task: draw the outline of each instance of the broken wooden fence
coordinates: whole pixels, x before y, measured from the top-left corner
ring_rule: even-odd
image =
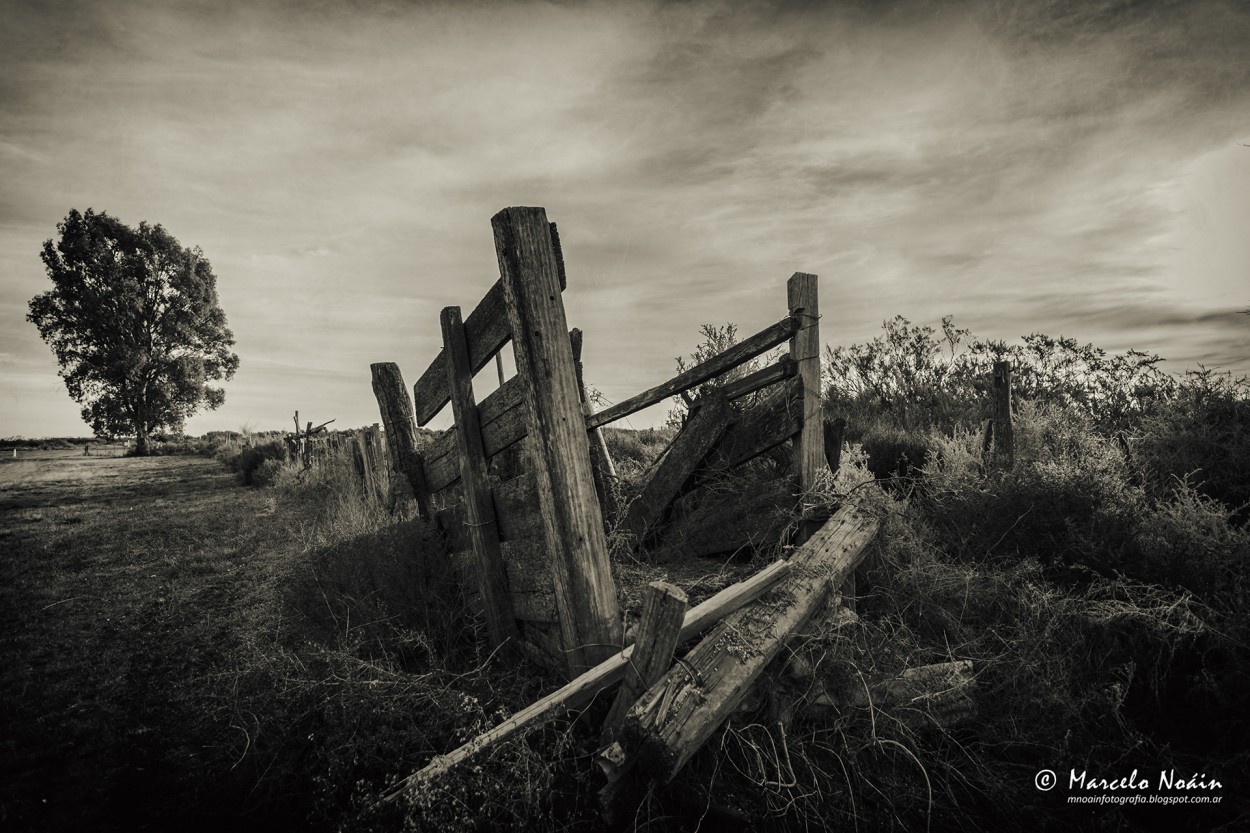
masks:
[[[738,466],[793,439],[792,476],[764,491],[779,502],[810,509],[818,475],[827,462],[820,390],[819,308],[816,276],[797,272],[788,282],[786,314],[777,323],[665,382],[597,413],[586,402],[580,366],[581,332],[569,331],[561,295],[568,284],[557,232],[542,208],[508,208],[492,218],[500,277],[466,316],[458,306],[442,310],[443,349],[417,378],[410,401],[397,365],[373,364],[373,381],[387,435],[395,438],[389,460],[427,517],[443,530],[468,591],[483,613],[494,646],[515,638],[533,655],[575,676],[620,649],[622,626],[609,567],[605,518],[615,515],[612,464],[598,429],[668,398],[702,387],[712,393],[691,403],[691,417],[623,512],[614,532],[638,548],[648,541],[672,504],[705,469]],[[517,374],[476,403],[471,380],[511,343]],[[408,438],[450,403],[456,424],[421,451]],[[760,370],[745,374],[739,368],[784,343],[788,353]],[[524,471],[500,464],[524,444]],[[813,531],[817,521],[805,515],[797,544]],[[753,393],[765,393],[753,407],[730,406]],[[686,555],[688,534],[669,548]],[[721,542],[730,550],[743,542]]]
[[[823,420],[820,380],[819,312],[816,276],[797,272],[787,283],[787,314],[775,324],[655,387],[596,413],[586,403],[580,365],[580,331],[569,332],[561,298],[567,283],[557,232],[541,208],[509,208],[492,218],[501,277],[466,317],[457,306],[443,309],[440,322],[444,348],[419,377],[410,399],[397,365],[373,365],[373,381],[388,439],[388,460],[427,518],[441,526],[486,618],[492,643],[515,641],[567,670],[571,682],[408,778],[382,800],[395,800],[407,789],[448,773],[494,744],[583,704],[612,685],[622,684],[604,722],[605,799],[637,762],[652,776],[668,781],[736,708],[785,646],[833,592],[848,583],[878,530],[878,519],[857,505],[845,504],[822,522],[816,492],[823,469],[837,470],[844,422]],[[798,506],[801,521],[790,557],[687,612],[683,592],[660,581],[649,586],[636,645],[623,647],[616,591],[608,569],[604,505],[613,494],[611,464],[599,428],[678,394],[689,401],[688,419],[620,512],[611,511],[618,540],[681,555],[731,551],[742,543],[715,533],[756,504]],[[705,475],[742,464],[789,442],[790,474],[726,505],[713,501],[674,519],[669,507]],[[517,373],[479,403],[474,400],[472,378],[511,342]],[[450,403],[456,425],[420,450],[414,432]],[[740,368],[784,343],[787,353],[758,370]],[[674,664],[679,646],[710,627],[712,632]],[[515,457],[524,446],[526,467],[518,473]],[[903,691],[909,680],[881,682]]]

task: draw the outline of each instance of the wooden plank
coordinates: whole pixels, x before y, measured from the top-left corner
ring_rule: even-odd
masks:
[[[624,518],[616,531],[632,542],[633,549],[641,546],[648,532],[660,519],[667,508],[691,479],[696,469],[723,435],[736,414],[725,397],[712,394],[712,401],[700,408],[675,437],[666,454],[651,469],[638,497],[631,503]]]
[[[621,628],[615,587],[611,574],[601,509],[594,489],[583,414],[571,352],[567,323],[558,286],[558,266],[544,209],[521,207],[505,209],[491,218],[518,374],[528,387],[526,425],[538,495],[538,509],[543,519],[550,554],[568,675],[573,678],[608,655],[620,644]]]
[[[466,339],[473,373],[478,372],[505,346],[511,335],[501,279],[497,280],[464,321]],[[449,392],[446,383],[446,358],[444,353],[439,353],[414,386],[414,410],[418,426],[425,426],[449,402]],[[562,253],[558,259],[559,288],[562,292],[566,287]],[[551,222],[549,229],[554,246],[558,248],[558,234],[555,224]]]
[[[515,375],[478,405],[483,449],[487,459],[492,458],[526,436],[524,383]],[[425,473],[428,489],[432,495],[459,481],[456,432],[454,427],[436,438],[425,451]]]
[[[425,481],[423,454],[416,447],[416,429],[411,400],[398,365],[392,362],[370,364],[372,385],[386,435],[386,447],[391,469],[396,475],[391,481],[396,484],[394,493],[401,502],[410,498],[416,501],[420,517],[431,518],[428,487]]]
[[[631,645],[590,669],[551,694],[544,697],[447,755],[436,756],[427,766],[409,776],[379,800],[378,804],[394,801],[408,790],[448,773],[493,745],[513,736],[525,729],[542,723],[590,701],[594,696],[622,680],[634,651]],[[678,638],[679,644],[696,636],[716,622],[757,598],[785,579],[791,573],[791,565],[784,561],[778,561],[746,580],[724,589],[685,614]]]
[[[747,376],[718,388],[718,392],[732,402],[770,386],[794,377],[797,371],[797,364],[788,356],[782,356],[779,360]],[[692,417],[700,405],[698,400],[690,405],[689,417]]]
[[[454,426],[430,443],[426,450],[425,469],[427,484],[432,496],[442,491],[459,480],[459,465],[456,434],[456,430]]]
[[[501,542],[541,538],[543,531],[541,520],[534,509],[537,498],[532,474],[527,472],[494,486],[491,491],[498,535]],[[451,550],[470,549],[466,537],[467,523],[464,502],[460,500],[435,513],[440,527],[447,535]]]
[[[801,429],[797,385],[793,381],[776,392],[765,401],[739,416],[738,420],[726,430],[721,440],[715,448],[712,465],[730,468],[741,464],[779,445],[797,434]]]
[[[479,585],[485,606],[488,635],[492,648],[519,638],[509,596],[507,578],[501,552],[477,409],[472,388],[472,371],[459,307],[449,307],[442,310],[441,319],[449,393],[457,428],[456,432],[468,536],[477,559]]]
[[[671,664],[688,603],[687,594],[679,588],[664,582],[650,582],[646,592],[634,650],[619,691],[604,721],[601,740],[604,744],[612,742],[626,713],[640,695],[663,675]]]
[[[796,273],[787,282],[788,305],[792,315],[801,321],[801,326],[791,339],[790,358],[797,363],[799,387],[798,396],[801,426],[793,447],[793,458],[802,516],[795,543],[802,544],[820,525],[808,516],[819,500],[815,494],[818,474],[824,466],[823,397],[820,388],[820,366],[822,346],[819,331],[818,279],[814,274]]]
[[[514,617],[521,623],[531,622],[555,623],[557,618],[549,565],[541,542],[532,540],[501,542],[501,551],[509,587],[509,597]],[[464,592],[466,602],[478,612],[485,614],[485,605],[477,581],[477,559],[471,549],[452,553],[450,557],[451,565]]]
[[[790,338],[799,328],[799,318],[789,316],[748,339],[735,345],[722,353],[682,373],[666,382],[591,416],[587,420],[587,426],[591,428],[598,427],[619,419],[697,386],[763,353]]]
[[[855,506],[846,506],[833,516],[816,534],[791,557],[792,573],[774,592],[724,619],[684,659],[643,695],[627,715],[621,732],[625,747],[638,757],[639,768],[663,782],[669,782],[691,756],[731,714],[770,661],[778,654],[786,641],[825,600],[827,594],[859,563],[880,522]]]

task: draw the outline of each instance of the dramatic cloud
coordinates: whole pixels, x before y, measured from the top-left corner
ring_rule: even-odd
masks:
[[[475,303],[497,275],[488,218],[505,205],[542,204],[560,225],[570,273],[569,321],[585,330],[587,377],[612,400],[659,382],[697,341],[699,323],[734,321],[750,332],[784,315],[784,280],[795,270],[820,273],[826,342],[862,340],[896,312],[927,322],[949,313],[979,335],[1009,338],[1036,331],[1164,354],[1176,370],[1201,363],[1249,372],[1250,240],[1250,81],[1250,15],[1236,2],[1020,2],[872,4],[324,4],[10,3],[0,33],[0,329],[0,434],[83,433],[46,348],[23,318],[26,301],[45,287],[38,249],[70,207],[103,209],[127,222],[157,221],[211,259],[243,362],[222,410],[193,419],[189,430],[285,425],[292,410],[350,425],[375,421],[368,362],[397,360],[411,381],[439,350],[438,309]]]

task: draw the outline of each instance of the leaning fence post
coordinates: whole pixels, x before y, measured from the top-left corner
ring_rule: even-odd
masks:
[[[818,473],[824,461],[824,435],[822,415],[823,407],[820,389],[820,350],[818,287],[817,275],[796,272],[787,282],[787,295],[790,314],[799,318],[799,327],[790,340],[790,356],[796,363],[800,388],[799,401],[801,409],[802,426],[794,441],[794,466],[800,499],[800,511],[804,517],[795,544],[802,545],[821,525],[806,515],[815,503],[814,494]]]
[[[454,417],[465,510],[465,520],[479,570],[479,582],[486,609],[488,632],[493,648],[518,636],[500,543],[478,411],[472,387],[472,371],[460,308],[455,306],[442,309],[441,318],[449,393]]]
[[[386,434],[387,451],[392,470],[404,477],[411,493],[417,502],[419,514],[427,520],[432,518],[429,502],[429,495],[425,482],[423,457],[416,447],[415,419],[412,402],[398,365],[391,362],[371,364],[372,383]]]
[[[994,366],[995,408],[994,443],[996,451],[1005,462],[1005,468],[1012,469],[1014,462],[1014,435],[1012,421],[1011,363],[1007,361],[997,361]]]
[[[600,426],[589,430],[589,450],[594,481],[603,511],[610,516],[615,516],[617,511],[614,486],[617,479],[616,471]],[[570,342],[579,391],[584,410],[587,415],[591,413],[585,386],[581,357],[583,342],[583,333],[578,327],[570,331]]]
[[[559,266],[545,210],[537,207],[506,208],[491,219],[513,344],[516,369],[526,387],[527,433],[542,525],[550,557],[562,646],[571,678],[619,650],[621,627],[615,587],[610,568],[602,512],[594,487],[583,409],[580,400],[563,305],[560,296]]]

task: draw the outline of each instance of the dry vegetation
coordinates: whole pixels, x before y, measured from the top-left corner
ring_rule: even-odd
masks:
[[[668,786],[650,788],[627,823],[634,829],[1067,830],[1233,830],[1246,820],[1250,761],[1250,619],[1247,606],[1247,400],[1244,383],[1207,373],[1168,382],[1145,357],[1105,357],[1078,345],[1036,341],[1034,354],[977,344],[949,327],[948,342],[895,321],[879,342],[832,356],[829,413],[849,417],[849,444],[839,478],[824,485],[826,504],[863,493],[874,474],[887,493],[875,503],[886,524],[859,589],[858,622],[823,620],[795,642],[762,689]],[[258,437],[247,445],[219,435],[193,448],[231,463],[193,456],[112,460],[51,451],[0,481],[3,749],[0,761],[0,822],[7,830],[291,828],[362,830],[598,829],[595,720],[560,722],[503,745],[453,780],[428,787],[408,806],[377,814],[369,806],[395,781],[557,686],[557,681],[513,656],[483,654],[480,626],[461,606],[436,537],[416,520],[397,521],[361,497],[345,461],[302,473]],[[951,728],[918,725],[895,707],[806,708],[814,686],[841,692],[877,675],[954,659],[974,663],[977,718]],[[1075,767],[1116,775],[1175,767],[1223,781],[1220,806],[1073,807],[1033,786],[1036,771]],[[771,544],[737,558],[657,565],[617,548],[614,567],[629,612],[644,581],[662,577],[688,588],[693,602],[777,556],[791,518],[782,517]],[[985,361],[1006,352],[1016,361],[1022,388],[1014,469],[997,467],[981,455]],[[606,431],[625,493],[673,435],[669,431]],[[767,458],[704,484],[712,492],[748,494],[782,462]]]

